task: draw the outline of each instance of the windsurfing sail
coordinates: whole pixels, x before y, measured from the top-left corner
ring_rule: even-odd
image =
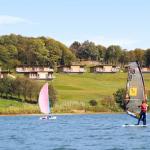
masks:
[[[124,101],[125,103],[127,113],[132,116],[136,118],[138,118],[138,114],[140,113],[140,107],[139,107],[142,103],[143,100],[146,100],[145,89],[144,82],[140,67],[138,63],[139,62],[130,62],[128,66],[128,77],[126,87],[126,96]]]
[[[49,114],[50,112],[49,98],[48,91],[48,83],[45,83],[41,89],[39,95],[39,100],[38,98],[39,105],[41,112],[45,114]]]

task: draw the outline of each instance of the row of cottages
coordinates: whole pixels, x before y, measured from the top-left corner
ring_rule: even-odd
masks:
[[[53,74],[54,72],[55,71],[51,68],[47,66],[20,66],[16,68],[16,72],[19,73],[23,73],[23,74],[31,79],[44,80],[53,80],[51,79],[55,78]]]
[[[93,73],[115,73],[119,71],[119,67],[110,65],[95,65],[97,66],[90,67],[90,72]],[[86,72],[85,65],[71,65],[69,66],[62,66],[58,67],[58,68],[57,72],[60,73],[60,72],[67,73],[82,73]]]
[[[55,78],[53,74],[54,74],[54,70],[51,68],[47,66],[20,66],[16,68],[16,72],[19,73],[21,73],[25,75],[31,79],[44,80],[51,80]],[[90,67],[90,72],[93,73],[114,73],[119,72],[119,67],[111,65],[95,65],[97,66]],[[60,73],[60,72],[65,73],[82,73],[86,72],[85,65],[72,65],[68,66],[60,66],[57,68],[57,72]],[[0,78],[4,78],[6,76],[10,75],[10,71],[6,70],[2,70],[0,66]],[[142,69],[143,74],[144,73],[150,73],[150,68],[144,67]]]
[[[55,71],[51,68],[47,66],[20,66],[16,68],[16,72],[18,73],[22,73],[31,79],[36,79],[41,80],[39,79],[43,80],[43,79],[47,80],[51,80],[55,78],[53,74],[54,72]],[[72,65],[68,66],[61,66],[57,67],[57,72],[60,73],[82,73],[86,72],[85,65]],[[93,73],[114,73],[119,71],[119,68],[115,67],[117,66],[107,65],[99,65],[91,67],[90,68],[90,72]]]
[[[82,73],[86,72],[85,67],[85,65],[71,65],[69,66],[61,66],[57,67],[57,72],[59,73],[63,72],[61,73]]]
[[[8,70],[2,70],[0,66],[0,79],[1,79],[8,76],[9,74],[10,76],[10,71]]]
[[[93,73],[91,72],[96,73],[114,73],[119,72],[120,68],[114,65],[99,65],[91,67],[90,68],[90,72]]]
[[[150,68],[148,67],[142,67],[141,71],[143,72],[141,73],[150,73]]]
[[[150,73],[150,67],[148,67],[142,66],[141,68],[141,72],[144,73]],[[128,70],[128,65],[127,65],[123,68],[125,68],[125,72],[129,71]]]

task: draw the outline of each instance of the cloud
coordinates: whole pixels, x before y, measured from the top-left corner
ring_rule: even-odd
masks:
[[[18,24],[22,23],[31,24],[32,22],[26,19],[14,16],[0,15],[0,25],[5,25],[14,24]]]

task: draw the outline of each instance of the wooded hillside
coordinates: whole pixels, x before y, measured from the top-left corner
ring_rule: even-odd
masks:
[[[2,66],[9,68],[13,68],[17,66],[18,65],[49,65],[52,67],[54,67],[55,65],[66,64],[70,64],[73,60],[74,62],[75,57],[74,55],[66,46],[59,42],[54,40],[54,39],[42,37],[37,38],[29,37],[25,37],[18,35],[10,34],[12,35],[8,35],[2,36],[0,38],[0,62]]]
[[[11,69],[14,68],[19,65],[48,65],[54,68],[55,67],[59,65],[69,65],[73,63],[74,62],[78,62],[78,63],[82,60],[94,60],[107,64],[113,64],[123,66],[129,62],[138,60],[141,64],[141,65],[148,66],[150,65],[150,49],[145,50],[137,48],[133,50],[129,50],[123,49],[118,45],[111,45],[107,48],[102,45],[96,45],[94,42],[86,41],[82,43],[76,41],[72,43],[70,47],[69,48],[60,42],[55,40],[51,38],[41,37],[33,38],[35,37],[25,37],[20,35],[10,34],[12,35],[8,35],[0,36],[0,64],[5,68]]]

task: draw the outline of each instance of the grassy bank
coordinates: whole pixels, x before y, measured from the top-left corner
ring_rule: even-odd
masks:
[[[52,82],[57,91],[58,101],[54,108],[51,110],[56,113],[66,113],[95,112],[114,112],[121,111],[121,110],[114,102],[111,98],[114,92],[115,92],[120,88],[125,88],[126,84],[127,73],[105,74],[99,74],[87,73],[83,74],[55,74],[56,78],[52,81],[48,82]],[[21,113],[39,113],[39,110],[38,105],[28,104],[14,101],[1,99],[0,102],[0,112],[1,114],[5,114],[14,113],[14,114]],[[147,91],[148,90],[150,90],[150,74],[144,74],[144,78]],[[89,101],[92,100],[96,100],[98,104],[96,105],[98,106],[90,106]]]
[[[0,114],[30,114],[39,113],[39,109],[37,105],[29,104],[16,101],[12,100],[0,99]]]

